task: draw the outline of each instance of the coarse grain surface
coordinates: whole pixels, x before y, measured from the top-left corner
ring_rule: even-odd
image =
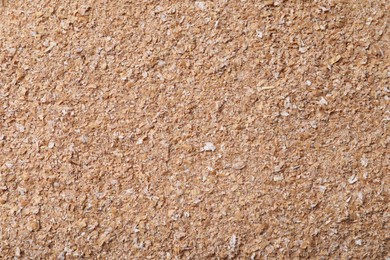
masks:
[[[386,0],[358,1],[351,0],[301,1],[266,0],[167,1],[138,0],[39,1],[4,0],[0,4],[0,257],[6,259],[259,259],[286,259],[299,258],[322,259],[390,259],[390,211],[389,207],[390,173],[389,142],[390,100],[390,2]]]

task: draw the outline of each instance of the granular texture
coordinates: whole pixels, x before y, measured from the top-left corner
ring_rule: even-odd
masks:
[[[390,176],[389,130],[390,110],[390,2],[386,0],[332,0],[318,1],[258,0],[174,1],[130,0],[44,1],[3,0],[0,9],[0,257],[6,259],[226,259],[390,259],[390,211],[389,206]]]

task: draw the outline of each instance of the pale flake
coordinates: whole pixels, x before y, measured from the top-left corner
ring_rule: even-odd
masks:
[[[196,1],[195,4],[196,7],[202,10],[205,10],[206,7],[204,2],[200,1]]]
[[[326,190],[327,189],[326,186],[319,186],[320,193],[321,192],[323,192],[323,194]]]
[[[323,106],[328,105],[328,103],[324,97],[321,97],[319,103],[319,104]]]
[[[23,125],[16,123],[16,127],[19,132],[23,133],[25,131],[25,127]]]
[[[10,162],[6,162],[5,165],[7,168],[11,169],[13,166],[14,165]]]
[[[213,143],[209,142],[206,142],[203,148],[204,151],[215,151],[216,149],[216,148]]]
[[[86,143],[88,142],[88,137],[86,135],[82,135],[80,138],[81,142]]]
[[[368,165],[368,159],[366,157],[362,157],[360,161],[362,166],[365,167],[369,166]]]
[[[261,39],[263,38],[263,32],[259,30],[256,30],[256,36]]]
[[[229,244],[229,246],[230,250],[234,251],[237,243],[237,238],[235,234],[234,233],[230,239]]]
[[[289,113],[285,111],[281,112],[280,114],[285,117],[289,116]]]
[[[273,180],[276,181],[281,181],[285,178],[281,175],[277,175],[273,177]]]
[[[351,177],[350,176],[348,180],[349,184],[353,184],[357,182],[358,180],[357,176],[353,175]]]

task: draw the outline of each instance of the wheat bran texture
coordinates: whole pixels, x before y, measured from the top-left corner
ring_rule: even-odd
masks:
[[[0,259],[390,259],[390,155],[389,151],[390,91],[390,4],[388,0],[356,1],[352,0],[296,1],[281,0],[151,1],[65,0],[41,1],[3,0],[0,5]]]

